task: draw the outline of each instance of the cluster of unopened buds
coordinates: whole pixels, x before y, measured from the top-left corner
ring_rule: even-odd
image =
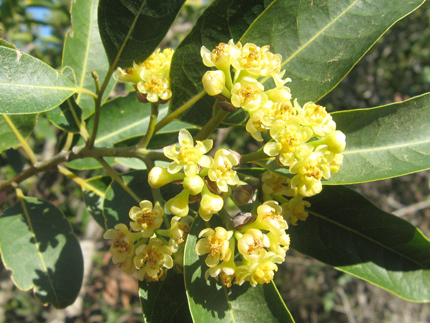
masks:
[[[291,175],[283,176],[271,171],[264,172],[256,182],[244,175],[239,178],[237,170],[241,163],[241,154],[226,148],[211,152],[213,141],[209,139],[195,141],[187,129],[179,130],[178,143],[164,148],[162,153],[172,162],[166,167],[154,166],[148,174],[149,185],[156,190],[168,184],[180,185],[180,192],[165,203],[166,215],[158,200],[154,205],[148,201],[142,201],[139,207],[132,207],[130,211],[130,229],[124,224],[119,224],[105,233],[105,238],[114,239],[110,252],[114,255],[113,262],[119,265],[124,272],[131,274],[136,271],[139,280],[155,281],[165,277],[166,270],[176,265],[179,270],[183,266],[184,246],[192,222],[196,214],[208,223],[216,213],[220,216],[225,225],[202,230],[195,248],[198,255],[206,255],[205,262],[208,267],[205,274],[206,279],[213,277],[229,288],[233,284],[242,285],[246,280],[252,285],[267,283],[273,279],[278,264],[284,261],[290,242],[289,236],[286,232],[288,225],[297,225],[297,220],[306,220],[310,203],[302,199],[319,193],[322,189],[321,179],[327,179],[339,170],[345,145],[345,135],[336,129],[336,125],[324,107],[310,102],[301,107],[296,99],[292,102],[291,90],[284,85],[289,79],[283,79],[284,73],[280,71],[282,59],[280,55],[269,52],[269,46],[259,47],[253,44],[234,44],[231,39],[228,44],[220,43],[212,52],[202,46],[201,53],[204,65],[218,68],[203,75],[203,85],[207,93],[223,101],[220,107],[231,111],[240,107],[250,113],[246,128],[255,140],[263,141],[263,132],[268,131],[270,137],[263,147],[266,158],[275,158],[279,165],[286,167]],[[251,211],[230,216],[226,209],[234,209],[233,204],[248,207]],[[275,88],[265,91],[260,78],[273,77]],[[170,228],[161,230],[161,224],[169,222],[167,214],[171,214]]]

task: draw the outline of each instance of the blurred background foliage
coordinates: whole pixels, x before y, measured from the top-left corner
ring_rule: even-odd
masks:
[[[61,311],[48,307],[43,307],[33,296],[31,291],[27,292],[17,290],[10,279],[10,274],[0,262],[0,322],[143,322],[135,279],[124,274],[110,263],[109,245],[101,238],[101,228],[91,229],[92,218],[86,212],[79,187],[56,172],[49,171],[21,183],[27,195],[45,199],[60,208],[72,224],[75,232],[82,241],[91,240],[95,248],[89,261],[92,267],[77,311]],[[280,292],[297,323],[304,322],[406,322],[421,323],[430,322],[430,309],[428,305],[409,303],[377,287],[331,268],[291,250],[285,264],[281,265],[275,280]],[[394,25],[373,47],[334,90],[319,102],[331,111],[373,107],[407,99],[430,91],[430,2],[425,2],[420,8]],[[70,0],[0,0],[0,38],[12,43],[22,50],[57,68],[61,66],[62,48],[65,36],[70,27]],[[429,237],[430,209],[415,206],[429,200],[430,192],[429,183],[430,173],[427,171],[398,178],[352,186],[387,212],[395,212],[418,227]],[[176,47],[192,27],[194,22],[210,1],[189,0],[160,47]],[[55,153],[61,134],[55,127],[50,127],[46,118],[42,114],[29,141],[40,159],[48,158]],[[10,149],[0,155],[0,178],[10,178],[27,166],[25,156],[20,149]],[[254,152],[258,147],[255,141],[229,128],[218,131],[218,141],[234,149],[243,151],[243,146]],[[2,192],[0,196],[0,213],[15,202],[15,195]],[[100,170],[80,172],[81,177],[88,178],[99,175]],[[411,211],[403,212],[410,204]]]

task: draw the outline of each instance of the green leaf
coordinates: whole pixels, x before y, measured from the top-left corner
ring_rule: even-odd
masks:
[[[34,289],[36,297],[44,304],[51,303],[57,308],[64,308],[73,303],[80,290],[83,277],[83,258],[79,243],[73,232],[70,224],[60,210],[50,203],[34,198],[23,198],[13,206],[5,211],[0,218],[0,246],[3,262],[7,268],[13,271],[12,279],[18,288],[25,290]]]
[[[423,302],[430,301],[430,242],[416,227],[404,220],[381,210],[355,191],[341,186],[326,186],[321,193],[309,199],[311,206],[307,220],[289,228],[292,248],[331,266],[367,281],[410,301]]]
[[[95,143],[96,146],[103,147],[114,147],[114,143],[133,137],[146,134],[149,122],[151,110],[150,103],[144,104],[138,101],[136,94],[133,92],[125,97],[119,97],[106,103],[103,107],[101,111],[99,127]],[[102,167],[96,160],[87,158],[70,162],[68,166],[78,169],[88,169]],[[186,127],[186,123],[174,123],[172,126],[168,125],[161,131],[157,133],[161,136],[175,129],[175,126]],[[159,113],[158,120],[161,120],[168,112],[168,108],[166,104],[159,107]],[[94,119],[90,119],[87,124],[87,129],[91,134]],[[77,145],[82,146],[85,144],[82,137]],[[114,158],[105,158],[110,163],[114,163]]]
[[[73,30],[67,33],[64,45],[62,65],[64,69],[67,66],[73,68],[76,85],[89,90],[95,93],[95,83],[90,72],[95,71],[99,74],[99,78],[103,83],[109,68],[109,63],[102,44],[97,22],[98,0],[78,0],[72,2],[71,8],[72,22]],[[83,109],[83,118],[85,119],[94,112],[94,99],[90,96],[78,93],[76,97],[76,103]],[[107,99],[116,82],[111,78],[108,86],[103,95],[104,100]]]
[[[286,70],[285,77],[290,77],[293,82],[288,84],[292,91],[293,97],[297,98],[301,104],[311,101],[317,101],[334,88],[387,29],[397,21],[412,12],[422,4],[424,0],[376,0],[372,1],[348,0],[340,0],[328,1],[324,0],[304,1],[276,0],[254,22],[243,36],[242,43],[254,43],[259,46],[271,45],[271,52],[281,54],[283,59],[282,68]]]
[[[134,62],[138,63],[143,61],[148,58],[160,43],[169,29],[176,17],[185,0],[172,0],[168,1],[148,0],[100,0],[99,11],[99,28],[102,40],[111,66],[130,67]]]
[[[171,101],[171,112],[176,111],[188,102],[196,100],[194,106],[178,117],[182,120],[197,125],[203,125],[212,117],[212,111],[215,99],[209,95],[205,95],[201,80],[205,72],[212,68],[204,66],[200,54],[200,50],[203,45],[211,50],[222,41],[226,43],[231,39],[238,40],[252,23],[265,8],[263,0],[250,1],[244,0],[215,0],[204,12],[199,18],[192,30],[177,48],[172,59],[171,72],[171,86],[173,94]],[[240,123],[243,119],[243,112],[242,117],[230,123]]]
[[[82,109],[77,105],[75,100],[71,97],[65,101],[58,107],[49,111],[45,112],[47,117],[53,124],[59,128],[68,132],[76,133],[80,133],[80,127],[82,123]]]
[[[105,194],[105,197],[103,205],[103,214],[106,222],[106,226],[108,229],[112,228],[119,223],[124,223],[128,225],[130,221],[129,214],[131,207],[138,206],[140,201],[136,201],[118,182],[114,181],[108,188]],[[151,188],[148,183],[147,170],[140,170],[138,171],[133,171],[122,175],[121,178],[131,191],[141,200],[148,200],[153,201]]]
[[[174,270],[169,270],[166,277],[163,281],[147,283],[145,282],[139,281],[139,295],[143,314],[145,318],[145,322],[149,323],[182,322],[193,322],[188,306],[186,295],[183,275],[175,272]]]
[[[17,135],[21,136],[24,140],[31,134],[36,123],[37,114],[31,114],[29,115],[3,115],[0,118],[0,152],[2,152],[8,148],[11,147],[15,148],[20,147],[21,143],[17,136]]]
[[[108,176],[98,176],[100,177],[91,178],[85,181],[85,185],[80,186],[82,187],[83,198],[88,212],[103,229],[107,230],[106,224],[106,220],[103,214],[103,203],[107,189],[112,182],[111,178]]]
[[[344,132],[346,136],[346,148],[343,153],[344,157],[343,163],[338,173],[333,175],[326,184],[347,184],[371,181],[394,177],[416,172],[430,168],[430,94],[425,94],[400,103],[396,103],[371,109],[346,111],[332,114],[338,129]]]
[[[206,224],[198,215],[187,238],[184,260],[184,266],[185,282],[190,309],[195,322],[242,322],[247,323],[256,322],[295,322],[282,300],[272,281],[270,284],[259,285],[252,287],[246,281],[243,286],[233,285],[230,289],[218,284],[215,279],[210,278],[207,281],[204,277],[205,272],[208,268],[204,262],[205,256],[199,257],[195,250],[198,235],[200,231],[206,228]]]
[[[33,57],[18,50],[0,46],[0,78],[0,99],[2,103],[0,106],[0,113],[5,114],[31,114],[50,110],[61,104],[65,100],[74,93],[78,91],[86,91],[78,88],[64,76],[41,61]]]

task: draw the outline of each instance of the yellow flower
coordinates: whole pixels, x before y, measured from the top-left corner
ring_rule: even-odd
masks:
[[[313,136],[312,130],[308,127],[302,127],[298,117],[292,117],[286,122],[279,120],[274,123],[270,130],[270,135],[276,142],[268,142],[264,147],[264,151],[267,155],[272,156],[279,155],[278,159],[281,164],[285,166],[290,166],[295,163],[295,155],[299,158],[304,158],[312,152],[313,147],[305,143]]]
[[[222,70],[229,69],[231,62],[232,57],[237,57],[241,52],[241,46],[240,41],[236,46],[233,41],[234,40],[230,40],[227,44],[221,42],[216,46],[214,50],[210,51],[203,45],[201,49],[201,54],[203,61],[204,65],[210,67],[214,67],[214,66],[218,69]]]
[[[164,78],[149,77],[144,81],[140,81],[142,82],[137,83],[137,90],[141,93],[146,95],[146,99],[151,102],[156,102],[159,100],[167,100],[171,98],[172,94],[170,87],[170,83],[168,79]]]
[[[330,170],[332,173],[336,173],[340,170],[339,169],[343,162],[343,155],[339,154],[334,154],[330,162]]]
[[[293,196],[296,190],[291,187],[291,178],[284,177],[268,171],[267,171],[261,176],[262,185],[262,189],[265,194],[269,195],[273,194],[274,195],[278,195]]]
[[[291,100],[291,90],[287,87],[283,86],[279,86],[275,88],[265,92],[269,99],[270,100],[278,103]]]
[[[130,275],[134,273],[135,269],[133,265],[134,249],[134,237],[125,224],[120,223],[120,224],[115,225],[114,229],[110,229],[105,232],[103,236],[106,239],[114,239],[109,251],[113,256],[112,260],[114,264],[118,264],[123,272]]]
[[[274,233],[278,237],[285,233],[285,231],[288,227],[287,223],[284,219],[282,215],[282,207],[278,205],[277,201],[267,201],[260,205],[257,209],[257,219],[253,223],[249,225],[251,227],[255,227],[263,230],[267,230]],[[246,229],[248,225],[243,228]]]
[[[298,195],[292,198],[291,198],[289,202],[282,204],[283,215],[287,222],[293,225],[297,225],[298,220],[304,221],[308,217],[308,213],[305,208],[308,208],[312,205],[308,201],[304,201],[302,195]]]
[[[245,281],[249,281],[252,286],[256,286],[257,284],[261,284],[268,283],[273,280],[274,273],[278,268],[275,263],[281,263],[284,261],[284,257],[278,255],[273,252],[263,250],[258,257],[254,262],[250,262],[244,261],[244,264],[236,268],[235,284],[242,285]]]
[[[265,46],[261,47],[254,45],[256,44],[248,43],[242,47],[240,55],[232,57],[231,63],[236,70],[244,70],[249,73],[256,76],[267,76],[281,72],[280,71],[282,59],[281,55],[269,52],[270,46]]]
[[[299,193],[304,196],[308,197],[312,196],[321,192],[322,188],[321,178],[330,178],[330,170],[328,165],[324,163],[325,159],[323,155],[318,152],[313,152],[303,160],[296,163],[290,169],[290,174],[296,174],[293,178],[291,182],[292,187],[297,187]]]
[[[285,259],[286,253],[286,251],[288,251],[290,243],[290,238],[288,234],[287,235],[285,231],[283,231],[283,233],[279,236],[273,233],[274,232],[269,232],[267,235],[270,241],[269,251],[271,251]]]
[[[196,245],[196,251],[199,256],[209,253],[205,260],[206,265],[209,267],[214,267],[221,261],[228,261],[232,255],[232,252],[229,245],[229,240],[232,236],[232,232],[227,231],[222,227],[216,227],[215,229],[209,228],[202,230],[199,235],[199,238],[205,238],[199,240]]]
[[[324,137],[332,132],[336,129],[336,123],[332,119],[331,115],[327,112],[325,107],[316,104],[312,102],[307,102],[303,107],[303,113],[301,116],[301,121],[303,125],[307,125],[311,127],[316,136],[320,137]]]
[[[153,281],[157,281],[165,275],[165,271],[164,268],[171,269],[173,265],[172,252],[169,247],[163,244],[162,240],[156,238],[152,238],[148,244],[143,244],[139,246],[136,250],[136,255],[134,259],[134,263],[137,270],[137,277],[140,281],[145,280],[149,282]]]
[[[146,95],[145,98],[151,102],[156,102],[160,100],[168,100],[172,95],[170,88],[170,81],[169,79],[170,67],[173,54],[173,49],[165,49],[161,54],[159,49],[154,53],[145,61],[139,64],[133,63],[133,68],[124,69],[118,68],[119,80],[123,82],[131,82],[136,84],[136,87],[139,92]]]
[[[209,169],[208,174],[209,179],[216,183],[218,188],[222,192],[228,192],[228,185],[238,185],[240,181],[238,177],[237,172],[233,170],[233,167],[239,165],[240,162],[238,154],[225,149],[220,149],[215,153],[214,162],[213,166]]]
[[[193,217],[189,216],[182,217],[178,217],[174,216],[171,220],[171,227],[167,230],[170,238],[169,242],[169,246],[173,252],[176,252],[181,244],[185,242],[190,231],[192,220],[193,222]]]
[[[236,107],[241,107],[249,112],[254,111],[263,106],[268,102],[268,98],[264,91],[264,86],[255,79],[250,77],[243,77],[240,82],[234,84],[231,90],[231,103]]]
[[[261,133],[266,131],[271,128],[267,126],[263,123],[263,119],[265,118],[265,113],[264,115],[265,108],[261,108],[257,110],[249,113],[250,117],[246,125],[246,129],[256,141],[263,141],[263,139],[261,135]],[[270,102],[272,101],[267,101]]]
[[[257,260],[260,255],[264,250],[270,246],[270,242],[266,234],[263,234],[261,230],[255,229],[248,229],[241,237],[237,233],[238,243],[238,250],[247,261],[253,262]]]
[[[210,168],[213,164],[213,161],[211,157],[205,155],[212,147],[213,141],[209,139],[201,141],[196,141],[195,147],[193,144],[193,139],[190,133],[185,129],[181,129],[179,133],[179,148],[177,144],[170,146],[164,147],[163,151],[165,156],[174,161],[168,166],[167,170],[172,174],[178,173],[183,168],[186,176],[191,176],[196,175],[199,171],[199,166],[206,168]]]
[[[152,202],[145,200],[140,202],[139,207],[134,206],[130,209],[129,214],[130,218],[133,220],[130,224],[131,229],[136,232],[142,232],[142,236],[145,238],[151,237],[154,233],[154,231],[160,227],[163,221],[164,211],[162,207],[157,203],[153,208]]]
[[[275,122],[279,120],[287,123],[289,119],[298,115],[298,111],[296,104],[293,106],[290,100],[286,100],[279,102],[275,102],[271,106],[267,105],[260,109],[263,113],[261,121],[265,127],[271,128]]]

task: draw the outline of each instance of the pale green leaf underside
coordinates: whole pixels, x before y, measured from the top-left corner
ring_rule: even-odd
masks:
[[[2,152],[8,148],[16,148],[22,144],[17,137],[15,132],[18,132],[24,140],[30,135],[36,123],[37,114],[31,114],[27,115],[4,115],[0,116],[0,152]]]
[[[73,303],[79,292],[83,277],[83,259],[79,243],[71,228],[70,224],[60,210],[50,203],[34,198],[24,198],[4,212],[0,218],[0,246],[3,263],[13,272],[12,278],[17,287],[24,290],[34,288],[36,297],[40,299],[44,304],[51,303],[58,308],[64,308]]]
[[[61,104],[67,98],[79,90],[74,84],[61,74],[41,61],[29,55],[13,49],[0,46],[0,113],[7,114],[31,114],[50,110]]]
[[[430,302],[430,242],[416,227],[404,220],[379,209],[362,196],[354,191],[341,186],[326,186],[321,193],[309,199],[311,205],[309,218],[305,221],[299,221],[298,226],[291,226],[289,230],[292,248],[332,266],[356,276],[391,292],[407,300],[419,302]]]
[[[100,37],[97,20],[98,0],[77,0],[72,2],[71,14],[72,16],[72,25],[73,29],[67,34],[64,46],[62,68],[67,66],[72,68],[74,72],[74,76],[77,86],[96,92],[95,83],[90,72],[95,71],[98,73],[100,81],[103,82],[109,68],[109,63]],[[94,99],[90,96],[80,93],[78,93],[75,99],[77,104],[82,108],[84,120],[94,112]],[[115,85],[115,81],[111,79],[109,84],[104,93],[104,99],[107,99],[110,92]]]

